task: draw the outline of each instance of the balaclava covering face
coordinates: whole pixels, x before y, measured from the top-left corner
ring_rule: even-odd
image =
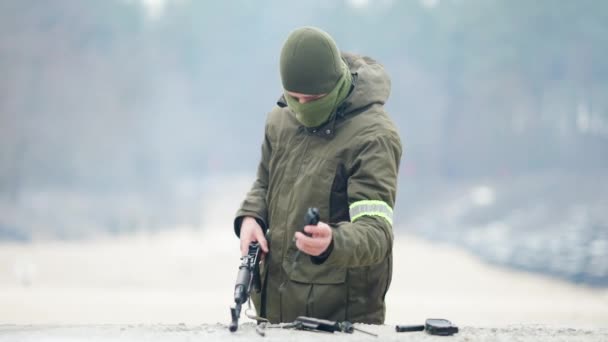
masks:
[[[337,108],[347,96],[352,82],[352,76],[348,67],[341,58],[338,48],[332,38],[325,32],[319,29],[311,27],[306,27],[295,30],[290,34],[281,51],[280,64],[281,77],[285,94],[285,98],[289,107],[295,112],[297,120],[306,127],[317,127],[326,122]],[[311,102],[301,103],[295,98],[289,95],[287,91],[310,95],[327,94],[324,96]]]

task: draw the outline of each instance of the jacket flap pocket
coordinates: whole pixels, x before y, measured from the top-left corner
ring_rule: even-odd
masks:
[[[345,283],[347,270],[345,267],[337,267],[333,266],[329,267],[322,264],[318,265],[313,264],[309,256],[303,253],[300,253],[294,263],[294,252],[284,259],[282,264],[283,268],[289,279],[296,282],[312,284],[340,284]]]

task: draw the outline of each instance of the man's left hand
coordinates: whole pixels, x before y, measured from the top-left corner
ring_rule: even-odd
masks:
[[[308,225],[304,227],[304,232],[311,234],[310,237],[300,232],[295,232],[296,247],[301,251],[311,256],[318,256],[325,252],[331,243],[332,239],[332,230],[330,226],[323,222],[318,222],[318,225]]]

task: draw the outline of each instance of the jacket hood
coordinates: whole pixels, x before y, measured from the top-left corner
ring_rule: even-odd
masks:
[[[390,78],[382,65],[369,57],[342,52],[342,57],[349,67],[352,74],[355,75],[354,80],[354,88],[344,104],[344,114],[359,110],[374,104],[385,104],[390,94],[391,86]]]
[[[342,58],[348,66],[353,77],[353,84],[354,88],[341,106],[343,115],[377,104],[383,105],[387,101],[390,94],[391,86],[391,81],[383,66],[370,57],[358,55],[346,52],[342,52]],[[277,103],[281,107],[287,106],[285,99],[282,95]]]

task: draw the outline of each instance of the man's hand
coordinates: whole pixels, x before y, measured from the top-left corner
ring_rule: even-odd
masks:
[[[300,232],[295,232],[296,247],[301,251],[311,256],[318,256],[325,252],[331,243],[332,239],[332,230],[330,226],[323,222],[320,222],[316,225],[308,225],[304,227],[304,231],[312,235],[311,238]]]
[[[248,247],[250,243],[256,241],[260,244],[261,248],[264,253],[268,253],[268,246],[262,229],[255,219],[255,218],[247,216],[243,218],[241,225],[240,234],[240,241],[241,253],[244,257],[248,252]]]

